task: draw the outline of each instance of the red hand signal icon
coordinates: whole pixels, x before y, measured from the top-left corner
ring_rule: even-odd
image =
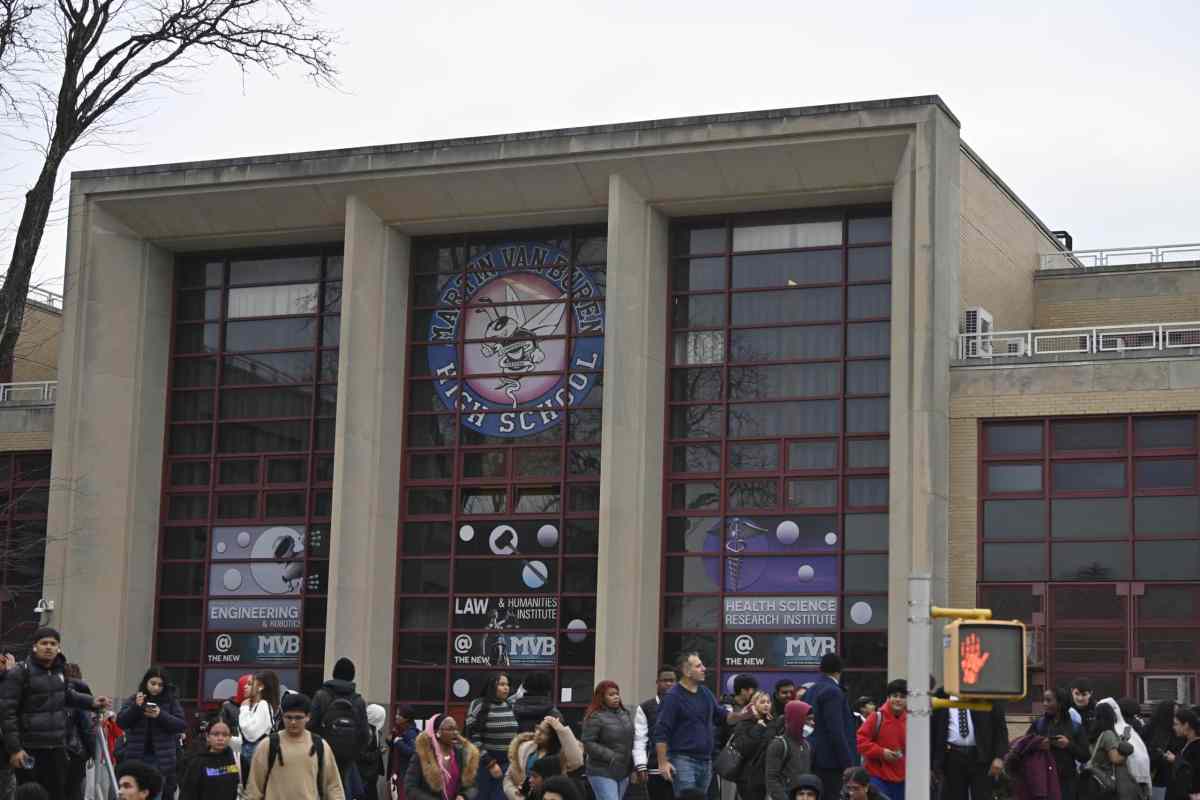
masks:
[[[990,657],[990,653],[982,651],[978,636],[970,633],[962,642],[960,647],[962,674],[962,683],[973,686],[978,680],[979,674]]]

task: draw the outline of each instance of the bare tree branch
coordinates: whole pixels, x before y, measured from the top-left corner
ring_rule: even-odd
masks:
[[[0,295],[0,381],[11,380],[14,348],[20,331],[30,278],[54,199],[57,174],[67,154],[89,136],[113,132],[110,119],[115,110],[127,107],[141,91],[166,79],[178,79],[181,70],[222,57],[231,59],[244,71],[256,68],[273,75],[286,64],[300,65],[317,85],[336,86],[336,70],[333,64],[334,34],[315,25],[311,14],[312,0],[53,0],[52,4],[35,4],[25,0],[0,0],[0,81],[0,107],[7,96],[15,107],[19,100],[8,79],[20,51],[37,51],[43,61],[54,66],[57,84],[34,81],[25,92],[25,104],[41,116],[46,129],[45,142],[31,142],[43,156],[41,170],[26,196]],[[57,41],[53,49],[39,49],[28,30],[56,29]]]

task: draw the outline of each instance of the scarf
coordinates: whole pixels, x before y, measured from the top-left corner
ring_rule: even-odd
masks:
[[[1128,740],[1135,750],[1127,760],[1128,769],[1136,783],[1148,785],[1152,784],[1150,760],[1147,748],[1140,736],[1124,719],[1121,711],[1116,701],[1112,698],[1105,698],[1096,705],[1107,704],[1112,708],[1116,717],[1115,733],[1123,739],[1128,735]]]

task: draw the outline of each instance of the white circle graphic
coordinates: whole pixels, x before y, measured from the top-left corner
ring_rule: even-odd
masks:
[[[780,523],[777,527],[776,533],[778,541],[783,544],[788,545],[794,544],[799,539],[799,527],[794,521],[788,520]]]
[[[455,651],[460,654],[465,654],[470,652],[473,646],[473,639],[468,635],[463,634],[456,637],[454,643]]]
[[[470,692],[470,683],[465,679],[459,678],[452,685],[452,690],[455,696],[459,698],[466,698]]]
[[[588,637],[586,632],[587,626],[585,621],[581,619],[573,619],[566,626],[568,640],[575,643],[579,643],[583,641]]]
[[[242,531],[237,534],[236,539],[238,546],[245,548],[249,547],[251,542],[251,534],[247,531]]]
[[[225,542],[218,542],[215,549],[218,554],[223,554],[227,551],[228,547]]]
[[[225,590],[230,592],[237,591],[241,586],[243,582],[243,577],[241,571],[235,568],[228,568],[223,575],[222,583]]]
[[[237,680],[232,678],[225,678],[218,682],[213,691],[213,700],[225,700],[234,697],[237,691]]]
[[[834,532],[831,531],[826,533],[824,539],[826,544],[830,546],[836,545],[838,541],[838,535]]]
[[[753,637],[748,635],[740,635],[735,639],[734,646],[735,652],[744,656],[753,652],[755,643]]]
[[[472,525],[463,525],[459,531],[459,537],[461,541],[466,542],[472,541],[475,535],[475,531]]]
[[[858,601],[853,604],[850,609],[850,617],[853,622],[860,625],[864,625],[870,622],[873,616],[873,610],[870,604],[864,601]]]
[[[528,561],[522,571],[522,579],[526,586],[531,589],[538,589],[545,585],[548,578],[548,569],[544,561]]]
[[[555,526],[547,524],[540,527],[537,533],[537,540],[539,545],[546,548],[554,547],[558,541],[558,531]]]
[[[811,581],[815,576],[815,569],[810,565],[806,564],[798,567],[797,574],[800,581]]]

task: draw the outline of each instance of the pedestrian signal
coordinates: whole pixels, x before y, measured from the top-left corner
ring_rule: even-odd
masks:
[[[945,626],[944,650],[945,690],[950,695],[964,700],[979,699],[1001,699],[1014,700],[1023,698],[1027,694],[1025,627],[1020,621],[971,620],[956,620]]]

